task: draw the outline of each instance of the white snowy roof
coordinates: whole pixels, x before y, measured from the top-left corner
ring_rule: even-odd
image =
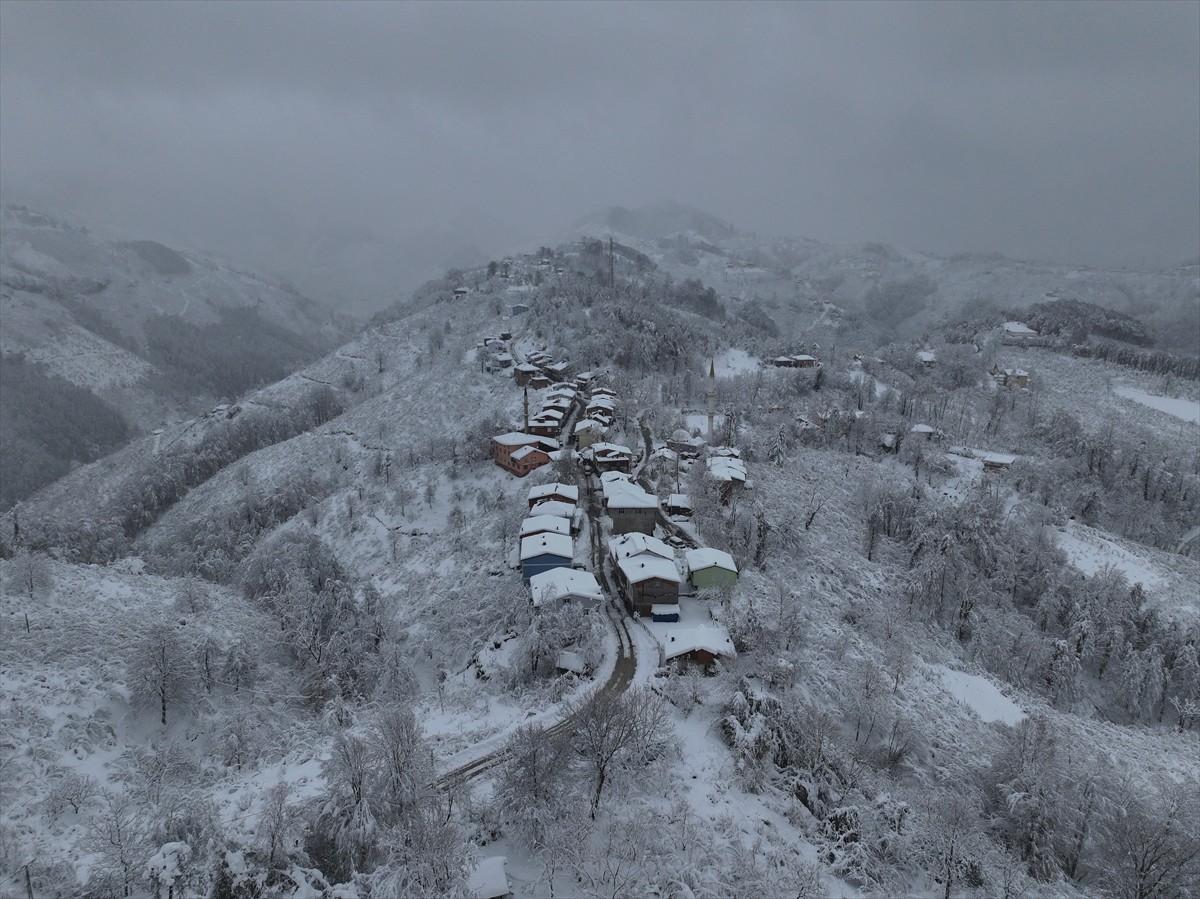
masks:
[[[673,615],[678,616],[680,613],[680,606],[676,603],[657,603],[651,605],[651,614],[654,616],[662,616]]]
[[[468,878],[467,887],[475,899],[497,899],[510,893],[510,889],[505,869],[506,856],[496,856],[481,860],[478,865]]]
[[[629,483],[631,477],[629,474],[616,471],[603,472],[600,476],[600,480],[603,485],[613,482],[618,481]]]
[[[745,465],[741,460],[729,457],[714,457],[707,460],[708,472],[714,479],[727,482],[738,481],[744,482],[747,477]]]
[[[577,502],[579,497],[579,487],[569,484],[555,483],[532,487],[528,493],[528,500],[532,502],[553,496],[560,496],[565,497],[573,502]]]
[[[796,361],[817,361],[815,357],[805,354],[800,354],[790,357]]]
[[[925,350],[917,353],[918,360],[922,362],[936,362],[936,355],[933,351]]]
[[[561,410],[551,406],[543,408],[537,415],[537,419],[546,420],[551,420],[557,423],[561,423],[565,413]]]
[[[685,552],[685,558],[689,571],[693,572],[713,567],[721,568],[736,573],[738,569],[733,559],[728,553],[709,547],[703,547]]]
[[[511,454],[511,458],[516,461],[520,461],[534,453],[541,453],[545,454],[543,450],[537,447],[529,445],[526,445],[515,451]]]
[[[610,537],[609,546],[610,555],[616,560],[632,557],[644,553],[655,555],[665,559],[674,560],[674,552],[665,542],[653,536],[635,532]]]
[[[603,600],[603,593],[594,575],[590,572],[564,568],[557,568],[534,575],[530,578],[530,587],[535,607],[544,601],[550,601],[574,597],[598,601]]]
[[[983,462],[999,465],[1011,465],[1017,460],[1017,456],[1008,454],[989,452],[983,456]]]
[[[576,509],[576,505],[554,500],[543,500],[535,504],[530,511],[530,516],[549,515],[567,519],[571,519],[575,516]]]
[[[667,503],[670,506],[685,508],[692,508],[692,504],[690,498],[687,494],[677,493],[673,493],[669,495]]]
[[[1036,336],[1038,332],[1030,328],[1026,324],[1019,322],[1011,321],[1005,323],[1003,327],[1006,333],[1017,335],[1030,336]]]
[[[601,426],[593,419],[584,419],[578,422],[577,422],[574,428],[575,433],[584,432]]]
[[[665,559],[655,555],[646,553],[622,559],[617,563],[621,571],[629,582],[635,584],[654,578],[678,584],[680,580],[677,568],[673,560]]]
[[[544,532],[569,535],[570,531],[570,524],[566,519],[552,515],[537,515],[525,519],[522,523],[520,533],[522,537]]]
[[[523,537],[521,541],[520,557],[522,561],[542,555],[547,554],[569,559],[573,558],[573,543],[570,537],[562,534],[544,533],[535,535]]]
[[[664,661],[698,650],[704,650],[721,657],[736,658],[736,653],[728,629],[718,625],[699,624],[701,625],[681,625],[670,628],[662,645]]]
[[[593,455],[624,456],[632,459],[633,455],[633,451],[627,447],[616,444],[604,442],[599,442],[594,444],[589,448]]]
[[[585,674],[588,669],[581,655],[573,651],[563,650],[558,655],[556,659],[556,667],[560,669],[578,674]]]
[[[541,439],[536,436],[518,432],[510,432],[505,434],[499,435],[493,438],[493,442],[507,446],[524,446],[539,443]]]
[[[652,509],[658,507],[658,499],[635,485],[628,485],[626,489],[614,490],[606,496],[606,508],[613,509]]]
[[[935,433],[935,429],[929,425],[923,424],[916,424],[911,429],[912,433],[927,434],[931,434]]]
[[[515,367],[519,371],[530,373],[534,373],[539,370],[536,366],[528,363],[521,363]]]

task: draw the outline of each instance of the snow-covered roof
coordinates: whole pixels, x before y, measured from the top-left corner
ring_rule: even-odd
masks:
[[[493,442],[506,446],[526,446],[539,443],[541,439],[536,436],[518,432],[509,432],[504,434],[493,437]]]
[[[728,482],[736,481],[744,482],[747,477],[745,464],[739,459],[728,457],[712,457],[707,460],[707,466],[710,476],[717,480]]]
[[[990,452],[983,455],[983,460],[985,464],[1002,465],[1011,465],[1019,458],[1015,455]]]
[[[676,603],[657,603],[651,605],[651,614],[655,617],[663,617],[673,615],[678,617],[680,613],[680,606]]]
[[[587,407],[588,411],[597,409],[612,410],[615,408],[615,400],[606,396],[598,396],[589,400]]]
[[[593,455],[620,456],[625,456],[632,460],[634,453],[630,448],[616,444],[604,442],[597,442],[589,448]]]
[[[516,366],[516,370],[527,373],[535,373],[540,370],[534,365],[527,363],[521,363]]]
[[[606,508],[613,509],[650,509],[657,508],[658,502],[656,497],[646,492],[636,485],[629,484],[623,489],[616,489],[606,495]]]
[[[718,625],[696,624],[694,625],[680,625],[673,627],[667,632],[666,639],[662,644],[663,656],[664,661],[699,650],[704,650],[714,655],[729,658],[736,658],[736,653],[728,629]]]
[[[478,865],[468,878],[467,887],[475,899],[497,899],[511,892],[505,870],[506,856],[496,856],[481,860]]]
[[[728,553],[709,547],[703,547],[685,552],[685,558],[689,571],[693,572],[713,567],[721,568],[736,573],[738,569],[733,559]]]
[[[579,653],[567,650],[562,650],[558,655],[555,663],[557,668],[577,674],[585,674],[587,670],[587,666],[582,657]]]
[[[564,416],[564,412],[556,408],[551,407],[544,408],[537,414],[536,418],[543,420],[552,420],[556,423],[560,423]]]
[[[520,534],[523,537],[543,532],[562,534],[570,536],[570,524],[568,520],[554,515],[537,515],[524,519],[521,525]]]
[[[624,576],[630,583],[635,584],[651,579],[658,579],[678,584],[680,580],[677,568],[673,560],[668,560],[652,554],[645,553],[634,556],[620,559],[617,564]]]
[[[674,560],[674,551],[663,541],[650,535],[634,532],[610,537],[609,546],[610,555],[616,560],[632,557],[644,553],[655,555],[665,559]]]
[[[934,428],[925,424],[918,424],[911,427],[911,432],[921,434],[932,434],[936,432]]]
[[[578,421],[574,427],[575,433],[585,432],[594,428],[600,428],[600,423],[591,418]]]
[[[530,511],[530,517],[541,515],[550,515],[570,520],[574,517],[576,510],[576,505],[556,500],[544,500],[536,503]]]
[[[1005,332],[1009,334],[1024,336],[1037,336],[1038,332],[1030,328],[1025,324],[1021,322],[1010,321],[1005,323],[1003,327]]]
[[[667,502],[668,506],[684,508],[692,508],[692,504],[690,498],[687,494],[677,493],[673,493],[669,495]]]
[[[741,453],[739,448],[726,446],[715,446],[709,449],[709,456],[737,458],[740,458]]]
[[[805,354],[798,354],[791,357],[794,361],[817,361],[815,357]]]
[[[530,580],[530,587],[535,607],[544,601],[559,600],[574,597],[598,601],[603,600],[603,593],[595,577],[591,572],[565,568],[558,568],[533,575]]]
[[[520,557],[522,561],[542,555],[548,554],[567,559],[573,558],[573,541],[569,536],[550,533],[543,533],[521,538]]]
[[[917,353],[917,359],[922,362],[929,363],[936,362],[937,357],[933,351],[928,350],[924,350]]]
[[[579,487],[570,484],[555,483],[531,487],[528,493],[528,501],[533,502],[553,496],[561,496],[573,502],[578,502],[579,494]]]
[[[515,461],[521,461],[533,454],[537,453],[545,455],[545,451],[540,448],[530,445],[526,445],[515,451],[511,454],[511,458]]]

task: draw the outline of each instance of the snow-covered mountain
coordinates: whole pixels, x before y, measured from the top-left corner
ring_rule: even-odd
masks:
[[[676,232],[652,239],[623,234],[611,261],[600,241],[579,241],[432,281],[347,344],[286,377],[78,468],[0,519],[0,612],[6,729],[4,787],[24,800],[0,808],[12,849],[0,855],[0,883],[23,885],[26,859],[36,895],[85,887],[93,893],[380,897],[464,894],[485,858],[518,895],[803,896],[927,895],[1134,896],[1147,875],[1122,847],[1147,838],[1166,850],[1154,875],[1181,897],[1195,880],[1200,689],[1197,516],[1197,383],[1192,376],[1081,357],[1062,347],[1004,344],[997,326],[977,321],[885,343],[825,308],[790,308],[789,331],[745,316],[763,259],[716,270],[722,305],[682,276],[704,267],[669,261]],[[613,393],[605,440],[632,448],[640,494],[660,500],[658,571],[690,580],[683,547],[698,543],[736,563],[735,585],[682,588],[677,623],[633,617],[611,588],[614,520],[602,485],[569,453],[521,478],[494,463],[492,437],[523,428],[525,396],[508,365],[543,354],[593,372]],[[518,567],[530,486],[579,487],[571,560],[606,585],[600,610],[534,608]],[[666,445],[703,427],[710,358],[724,471],[741,468],[746,484],[719,486],[706,459],[680,458]],[[672,644],[723,629],[735,651],[708,666],[665,659]],[[838,337],[809,369],[764,364],[781,347],[822,329]],[[687,253],[706,241],[771,247],[685,213]],[[685,492],[694,514],[664,517]],[[550,394],[530,388],[533,410]]]
[[[837,246],[806,238],[766,236],[744,231],[711,215],[674,202],[634,209],[613,207],[579,219],[568,237],[609,236],[644,253],[676,278],[699,278],[733,304],[757,299],[787,332],[816,309],[857,318],[856,325],[889,340],[898,333],[911,338],[947,320],[1019,309],[1056,298],[1081,300],[1130,314],[1145,322],[1160,348],[1200,354],[1200,259],[1163,271],[1108,270],[1044,262],[1008,259],[998,254],[964,254],[948,257],[877,243]]]
[[[346,332],[348,326],[287,285],[205,254],[174,249],[154,241],[106,239],[23,207],[6,206],[0,214],[0,347],[8,365],[24,365],[19,380],[14,373],[5,402],[4,439],[15,455],[30,455],[29,439],[45,454],[55,455],[55,438],[41,431],[88,427],[92,409],[106,419],[122,418],[131,433],[143,432],[254,385],[275,380],[335,344]],[[69,392],[76,387],[65,409],[45,405],[45,398]],[[60,461],[61,465],[89,460],[87,451]],[[90,452],[114,448],[109,434]],[[28,490],[5,491],[6,503]],[[36,439],[30,429],[31,416],[40,420]]]

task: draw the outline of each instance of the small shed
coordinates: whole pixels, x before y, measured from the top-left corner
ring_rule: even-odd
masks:
[[[557,568],[570,568],[573,560],[573,541],[569,536],[551,533],[543,533],[522,538],[520,545],[520,559],[523,579],[527,584],[534,575]]]
[[[730,634],[724,626],[701,624],[699,625],[687,625],[672,629],[667,636],[666,642],[661,644],[661,664],[676,658],[685,658],[706,666],[717,659],[733,659],[737,656]]]
[[[738,569],[735,562],[728,553],[709,547],[703,547],[686,552],[684,557],[689,573],[689,580],[693,588],[697,590],[709,588],[731,588],[737,584],[738,576]]]
[[[997,453],[988,453],[983,456],[983,467],[985,471],[1002,471],[1010,469],[1012,465],[1016,460],[1017,456],[1009,454]]]
[[[910,433],[918,437],[922,437],[926,440],[931,440],[936,433],[936,429],[926,424],[917,424],[910,429]]]
[[[510,310],[510,314],[515,316],[529,311],[529,305],[522,303],[511,304]]]
[[[933,367],[937,362],[937,358],[936,353],[930,350],[923,350],[917,353],[917,360],[923,365],[927,367]]]

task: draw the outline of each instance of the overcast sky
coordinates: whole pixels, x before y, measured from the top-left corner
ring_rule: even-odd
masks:
[[[569,221],[606,204],[635,206],[670,198],[702,208],[747,229],[839,242],[885,241],[937,252],[996,250],[1015,256],[1101,264],[1169,264],[1200,254],[1200,3],[735,4],[265,3],[4,3],[0,3],[0,189],[8,201],[25,201],[161,239],[247,255],[311,228],[365,226],[385,238],[476,215],[510,223],[514,242],[555,238]]]

